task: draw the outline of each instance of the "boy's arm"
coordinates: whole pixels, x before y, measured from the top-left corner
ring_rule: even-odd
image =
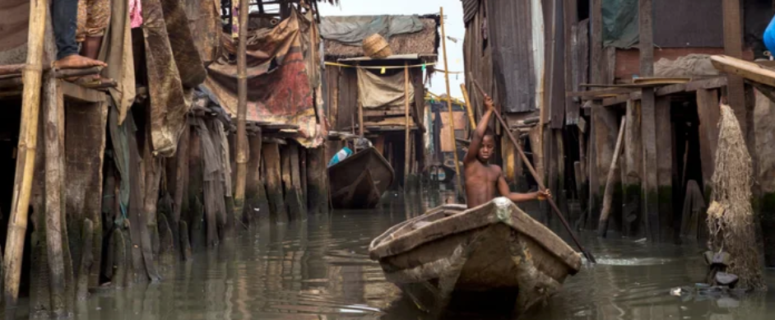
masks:
[[[489,121],[493,111],[493,101],[489,96],[485,96],[484,102],[487,110],[481,119],[475,130],[470,144],[467,152],[463,160],[464,164],[467,164],[476,161],[478,151],[489,123]]]
[[[510,192],[508,184],[505,179],[501,172],[498,179],[498,188],[501,195],[507,198],[516,203],[529,201],[539,199],[542,197],[547,198],[552,196],[549,190],[544,191],[540,191],[529,193],[516,193]]]

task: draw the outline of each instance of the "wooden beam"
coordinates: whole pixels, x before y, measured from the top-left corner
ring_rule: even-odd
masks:
[[[639,9],[638,13],[639,21],[639,40],[640,62],[640,77],[652,77],[654,74],[654,68],[653,64],[654,60],[653,47],[653,30],[652,19],[653,15],[652,10],[653,9],[652,0],[639,0]]]
[[[657,138],[656,105],[655,97],[652,89],[643,89],[643,94],[641,102],[641,134],[643,146],[643,178],[642,185],[644,198],[642,205],[644,213],[646,231],[647,237],[653,241],[659,239],[659,222],[658,182]]]
[[[627,103],[625,135],[624,151],[623,180],[623,204],[624,206],[622,219],[623,225],[622,231],[624,236],[636,236],[639,231],[639,224],[642,220],[641,207],[642,155],[643,149],[641,135],[641,102],[636,100],[632,100]]]
[[[677,235],[675,226],[680,224],[674,223],[673,202],[672,190],[673,186],[673,159],[674,155],[673,140],[673,127],[671,121],[671,103],[669,97],[657,97],[656,102],[655,114],[656,128],[657,172],[657,196],[659,216],[659,237],[662,242],[677,241]],[[681,188],[681,184],[677,183],[674,188]]]
[[[771,69],[761,66],[755,63],[728,56],[721,55],[711,56],[712,65],[717,69],[723,72],[740,76],[746,79],[773,87],[775,87],[775,71]]]
[[[733,58],[742,59],[743,55],[742,48],[743,50],[742,36],[743,30],[742,23],[741,0],[722,0],[723,24],[724,51],[726,55]],[[739,123],[744,136],[747,136],[748,129],[746,113],[745,88],[743,78],[735,74],[728,74],[727,97],[728,103],[734,111]]]
[[[589,44],[590,50],[590,80],[594,83],[603,83],[603,39],[602,4],[603,0],[590,0],[591,11],[590,16],[590,40]]]
[[[699,135],[701,162],[703,182],[705,191],[709,190],[714,169],[715,163],[716,148],[719,134],[718,123],[720,116],[719,98],[717,90],[698,90],[696,94],[697,98],[697,110],[700,122],[699,129]]]

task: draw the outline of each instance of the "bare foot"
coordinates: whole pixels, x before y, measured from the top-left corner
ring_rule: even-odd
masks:
[[[54,67],[62,69],[80,69],[98,66],[105,67],[108,65],[106,63],[98,60],[88,58],[80,55],[75,54],[66,57],[59,60],[54,63]]]

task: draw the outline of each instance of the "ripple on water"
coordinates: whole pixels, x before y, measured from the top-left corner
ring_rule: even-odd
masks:
[[[383,319],[387,320],[430,319],[392,285],[386,282],[380,266],[369,259],[367,250],[370,240],[389,227],[423,210],[421,205],[408,206],[396,201],[381,209],[368,212],[336,212],[325,218],[311,218],[306,222],[260,230],[258,234],[240,236],[235,241],[224,243],[217,249],[196,254],[193,262],[178,263],[166,270],[164,282],[148,285],[137,285],[121,290],[102,290],[93,294],[79,309],[77,319],[163,320],[188,319]],[[566,280],[563,290],[549,300],[547,305],[520,319],[556,320],[567,319],[769,319],[766,315],[775,305],[773,294],[760,294],[733,300],[718,301],[711,299],[673,297],[668,294],[670,288],[692,284],[704,278],[704,269],[696,247],[661,246],[622,240],[601,240],[587,234],[581,238],[597,256],[598,265],[585,265],[580,273]],[[449,317],[464,319],[503,319],[502,315],[490,315],[483,312]]]

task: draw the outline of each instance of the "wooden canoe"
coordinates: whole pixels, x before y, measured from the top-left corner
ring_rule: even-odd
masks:
[[[371,147],[354,154],[340,162],[328,168],[328,172],[332,204],[336,209],[361,209],[374,208],[379,202],[382,195],[390,186],[393,182],[394,172],[387,160],[383,158],[375,148]]]
[[[501,299],[505,296],[511,297],[500,304],[518,315],[556,293],[567,276],[577,274],[581,265],[581,256],[553,232],[533,219],[506,198],[501,197],[481,206],[469,210],[463,205],[445,205],[431,210],[423,215],[394,226],[372,241],[369,249],[371,258],[380,262],[387,280],[399,286],[419,307],[432,312],[442,312],[455,297],[454,307],[467,300],[459,297],[474,297],[484,299],[490,294]]]

